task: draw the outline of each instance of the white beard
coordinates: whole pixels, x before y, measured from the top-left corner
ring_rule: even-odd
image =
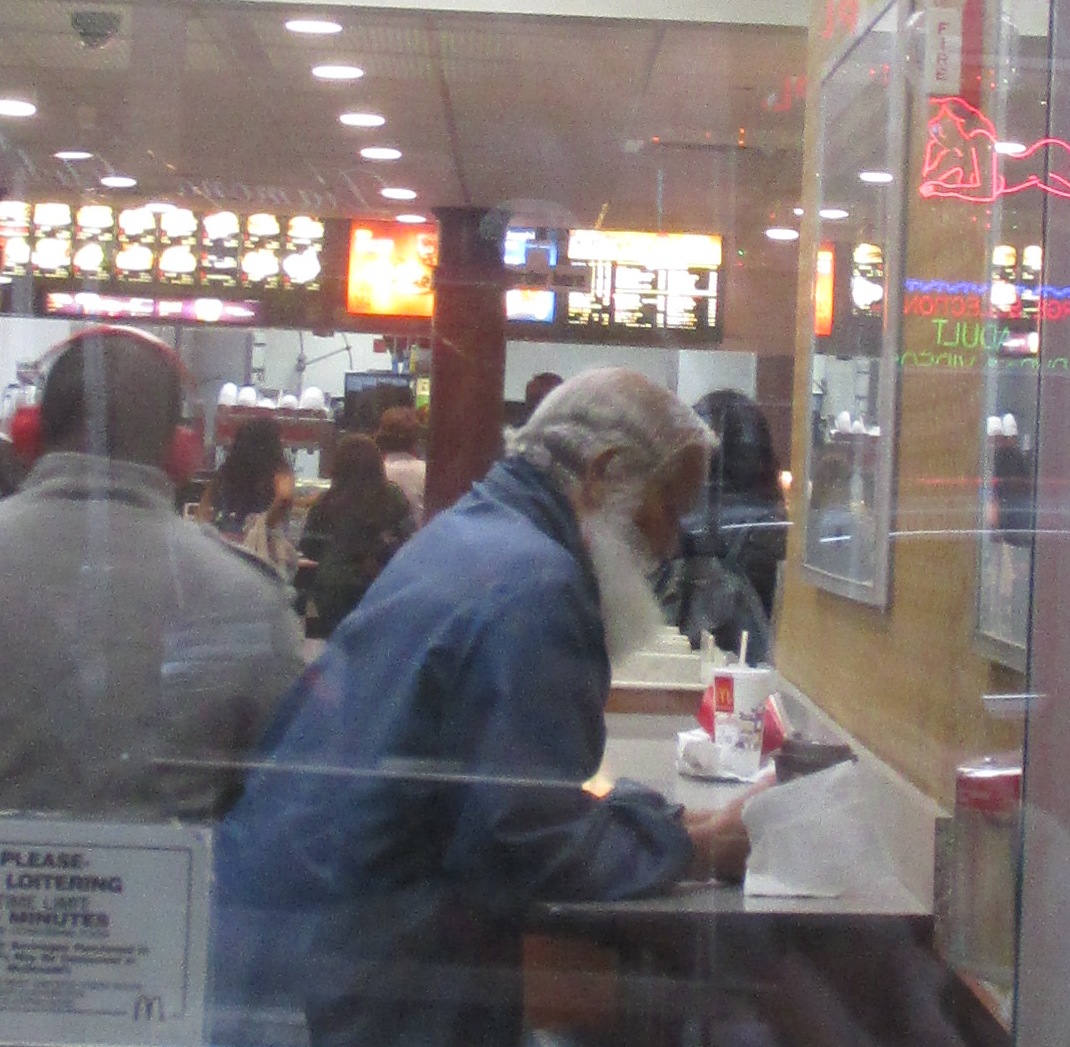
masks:
[[[598,586],[607,650],[612,665],[652,641],[663,622],[663,615],[646,576],[654,566],[645,552],[643,540],[628,517],[598,510],[583,517],[582,529],[591,558]]]

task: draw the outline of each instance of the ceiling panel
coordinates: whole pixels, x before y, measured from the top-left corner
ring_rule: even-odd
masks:
[[[394,211],[377,193],[384,184],[400,183],[418,190],[420,209],[449,204],[521,205],[531,212],[570,217],[578,223],[723,231],[761,247],[761,227],[772,200],[799,193],[803,106],[783,93],[784,82],[804,73],[806,34],[796,27],[764,27],[341,8],[333,11],[345,30],[334,37],[298,37],[282,27],[289,10],[272,4],[98,1],[8,0],[0,5],[0,94],[34,89],[40,113],[28,122],[0,121],[0,175],[7,184],[40,191],[89,190],[105,170],[128,169],[153,196],[216,192],[251,186],[316,192],[332,212],[388,216]],[[121,32],[103,48],[85,48],[71,24],[73,12],[97,10],[120,15]],[[352,84],[317,83],[309,70],[320,61],[357,63],[366,75]],[[388,124],[375,132],[342,127],[337,115],[352,108],[382,112]],[[405,155],[394,165],[368,163],[357,156],[361,144],[395,144]],[[54,150],[79,145],[98,155],[79,169],[53,160]],[[736,145],[742,126],[747,148]]]

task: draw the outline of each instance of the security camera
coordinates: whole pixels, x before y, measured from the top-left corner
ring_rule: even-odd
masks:
[[[82,46],[88,49],[101,49],[118,35],[121,27],[121,19],[119,14],[106,11],[79,11],[71,14],[70,19],[72,27],[79,36]]]

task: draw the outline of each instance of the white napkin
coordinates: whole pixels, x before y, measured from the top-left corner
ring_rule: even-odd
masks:
[[[861,773],[855,762],[844,762],[822,771],[806,775],[757,794],[746,803],[742,816],[752,843],[744,883],[745,895],[836,897],[850,891],[867,891],[896,880],[886,848],[863,814]]]
[[[759,775],[743,776],[721,765],[719,750],[714,741],[704,728],[700,727],[677,733],[676,766],[678,772],[689,776],[727,781],[751,782],[757,780]]]

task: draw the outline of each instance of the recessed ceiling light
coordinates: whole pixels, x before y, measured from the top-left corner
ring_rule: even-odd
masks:
[[[801,207],[794,207],[793,210],[793,216],[800,217],[804,215],[804,209]]]
[[[1026,147],[1023,143],[1012,141],[996,141],[994,148],[996,153],[1006,155],[1020,155],[1026,151]]]
[[[423,215],[413,213],[397,214],[396,217],[396,221],[407,224],[421,224],[427,221],[426,217]]]
[[[821,218],[834,221],[843,219],[849,216],[849,213],[846,209],[830,207],[820,209],[819,214]]]
[[[380,195],[386,199],[397,200],[414,200],[417,196],[416,191],[407,188],[397,187],[385,187],[380,190]]]
[[[37,107],[32,103],[25,100],[13,98],[0,98],[0,117],[22,118],[31,117],[37,112]]]
[[[342,25],[331,20],[311,19],[292,19],[285,22],[285,27],[291,32],[308,35],[333,35],[342,31]]]
[[[368,128],[379,127],[385,124],[385,117],[379,114],[363,112],[348,112],[340,115],[339,119],[342,124],[346,126]]]
[[[799,232],[794,229],[786,227],[770,227],[765,230],[765,235],[772,240],[782,242],[789,242],[799,239]]]
[[[363,158],[371,160],[389,161],[399,159],[402,155],[401,151],[395,148],[389,147],[367,147],[360,150],[360,154]]]
[[[72,150],[60,150],[53,154],[54,158],[64,161],[73,162],[85,160],[92,158],[93,154],[89,151],[70,149]]]
[[[109,188],[130,188],[137,185],[137,179],[130,176],[122,175],[111,175],[100,178],[100,184]]]
[[[891,172],[876,170],[865,170],[858,173],[858,177],[862,182],[870,184],[886,184],[890,183],[895,179]]]
[[[350,81],[360,79],[364,74],[363,69],[352,65],[323,64],[313,67],[312,75],[319,79],[333,81]]]

